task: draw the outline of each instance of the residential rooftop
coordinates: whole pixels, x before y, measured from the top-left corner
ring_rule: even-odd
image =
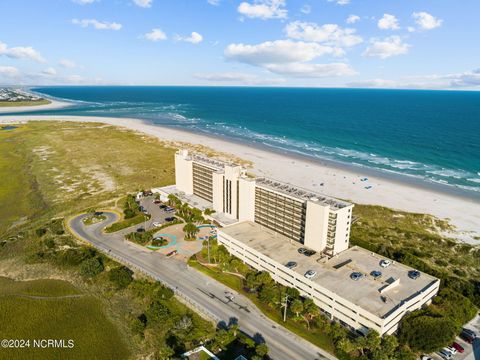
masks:
[[[386,258],[356,246],[344,251],[330,259],[326,258],[320,258],[320,253],[309,257],[298,253],[298,249],[304,245],[253,222],[245,221],[218,230],[281,264],[285,264],[290,261],[295,261],[298,265],[293,271],[299,274],[301,279],[308,270],[315,270],[318,274],[312,281],[352,303],[381,318],[386,317],[406,300],[425,290],[439,280],[427,274],[421,273],[420,277],[414,280],[408,277],[408,272],[413,269],[400,263],[394,262],[386,268],[380,267],[380,261]],[[354,272],[360,272],[366,276],[356,282],[349,277]],[[376,280],[369,274],[374,270],[381,271],[383,276]],[[385,290],[392,282],[398,280],[398,285]],[[384,292],[380,293],[381,288]]]

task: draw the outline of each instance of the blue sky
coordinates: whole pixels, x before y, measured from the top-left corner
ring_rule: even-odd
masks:
[[[0,84],[110,84],[143,85],[230,85],[386,87],[391,88],[480,89],[480,49],[478,45],[480,4],[478,0],[87,0],[17,0],[0,2]]]

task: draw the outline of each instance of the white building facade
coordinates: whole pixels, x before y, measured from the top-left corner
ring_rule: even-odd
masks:
[[[212,209],[234,221],[252,221],[258,223],[291,239],[303,244],[308,248],[332,256],[348,248],[353,204],[301,189],[279,181],[265,178],[252,178],[247,176],[245,170],[240,166],[213,160],[202,156],[190,154],[185,149],[175,154],[176,190],[187,195],[196,195],[212,204]]]

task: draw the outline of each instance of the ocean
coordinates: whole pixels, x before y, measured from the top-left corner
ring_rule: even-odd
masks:
[[[141,118],[156,124],[202,133],[226,137],[250,144],[262,146],[312,158],[328,160],[422,180],[426,183],[439,184],[452,188],[461,189],[477,197],[480,192],[480,92],[452,91],[290,88],[234,87],[167,87],[113,86],[104,87],[77,86],[73,87],[39,87],[32,90],[51,97],[74,101],[76,106],[57,110],[36,111],[35,114],[123,117]]]

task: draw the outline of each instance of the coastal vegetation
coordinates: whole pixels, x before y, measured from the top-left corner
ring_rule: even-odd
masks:
[[[123,212],[123,218],[116,222],[105,228],[105,232],[110,233],[118,231],[141,223],[146,221],[150,219],[150,215],[145,214],[140,211],[140,208],[135,199],[134,195],[128,194],[126,197],[121,199],[118,203],[121,208]]]
[[[24,101],[0,101],[0,107],[16,107],[29,106],[46,105],[51,103],[52,102],[46,99],[38,99],[40,100]]]

